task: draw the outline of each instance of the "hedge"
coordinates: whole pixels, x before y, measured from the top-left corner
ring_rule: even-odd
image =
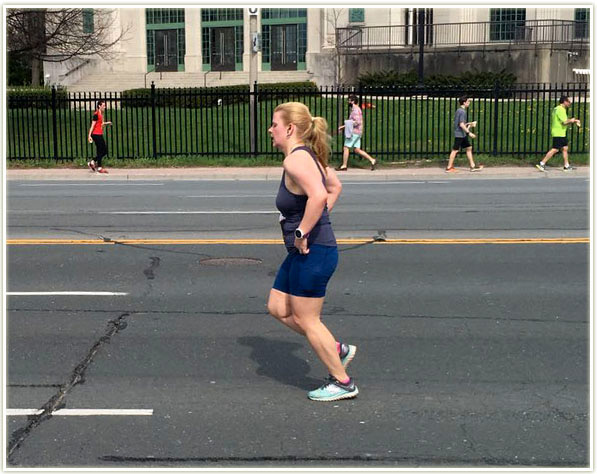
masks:
[[[516,76],[503,70],[499,72],[468,72],[458,76],[441,74],[433,74],[424,77],[423,85],[426,87],[444,87],[448,86],[457,87],[485,88],[492,87],[497,83],[502,86],[508,87],[512,85],[516,82]],[[396,88],[417,86],[419,81],[417,72],[413,71],[401,74],[394,71],[382,71],[362,74],[358,78],[358,85],[365,88],[394,87]]]
[[[7,102],[8,108],[13,109],[33,108],[44,109],[52,107],[52,88],[15,87],[7,89]],[[68,108],[68,103],[66,100],[68,97],[66,89],[56,89],[57,108]]]
[[[249,94],[250,88],[248,84],[230,86],[185,88],[156,88],[156,107],[172,106],[186,108],[198,108],[239,103],[247,103],[251,100]],[[309,80],[305,82],[277,83],[258,85],[258,91],[267,93],[272,99],[281,98],[286,98],[289,91],[300,93],[310,93],[318,91],[317,85]],[[122,107],[151,107],[151,88],[139,88],[123,91],[121,95]]]

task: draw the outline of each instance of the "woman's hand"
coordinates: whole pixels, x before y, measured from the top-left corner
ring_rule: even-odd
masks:
[[[295,237],[295,246],[299,251],[299,253],[304,255],[308,254],[310,250],[308,249],[307,245],[308,243],[307,238],[302,238],[300,239]]]
[[[93,140],[91,136],[89,136],[88,139],[88,141],[90,144],[93,143]]]

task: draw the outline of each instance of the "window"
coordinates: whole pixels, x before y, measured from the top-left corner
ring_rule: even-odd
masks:
[[[490,41],[501,41],[520,40],[525,39],[525,31],[526,9],[508,9],[490,9]]]
[[[361,8],[350,8],[349,11],[349,22],[352,23],[363,23],[365,20],[365,9]]]
[[[263,8],[261,12],[262,66],[264,70],[306,70],[307,35],[307,9],[291,8],[284,9],[280,8]]]
[[[185,20],[184,9],[146,9],[146,25],[169,24],[184,23]]]
[[[292,9],[268,8],[264,8],[262,12],[262,19],[269,19],[292,18],[307,18],[307,9],[300,9],[296,8]]]
[[[423,15],[422,21],[424,28],[424,44],[429,45],[433,44],[434,37],[433,14],[433,9],[431,8],[419,9],[416,8],[412,9],[405,9],[405,16],[404,23],[406,27],[404,32],[405,38],[405,44],[420,44],[419,37],[419,21]]]
[[[243,21],[243,8],[219,8],[217,9],[201,9],[201,17],[202,23],[208,22],[223,21]]]
[[[589,20],[590,10],[587,8],[577,8],[574,13],[575,27],[575,38],[589,38]]]
[[[212,37],[211,28],[234,27],[234,43],[226,46],[230,48],[234,48],[234,59],[236,70],[242,70],[243,54],[244,50],[243,33],[243,25],[244,17],[242,8],[213,8],[211,9],[201,9],[201,18],[202,26],[201,30],[202,38],[202,62],[204,69],[211,64],[212,49],[211,38]]]
[[[87,8],[82,10],[83,29],[83,33],[88,34],[93,33],[94,31],[94,10],[92,9],[87,9]]]
[[[176,57],[173,61],[170,56],[169,64],[178,63],[178,71],[184,71],[184,60],[186,48],[185,39],[185,11],[183,7],[176,9],[145,9],[146,21],[146,33],[147,59],[148,71],[152,71],[156,66],[156,61],[160,60],[164,53],[164,49],[168,48],[167,55]],[[164,33],[169,31],[167,43],[164,39]]]

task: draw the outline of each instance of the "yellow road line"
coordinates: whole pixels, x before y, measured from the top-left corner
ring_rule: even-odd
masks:
[[[133,245],[282,245],[281,239],[128,239],[116,240],[82,239],[9,239],[5,242],[9,245],[112,245],[116,244]],[[572,238],[490,238],[418,239],[390,239],[372,242],[372,239],[359,238],[349,239],[338,239],[338,244],[345,245],[374,243],[372,244],[399,245],[450,245],[501,244],[585,244],[590,243],[590,238],[574,237]]]

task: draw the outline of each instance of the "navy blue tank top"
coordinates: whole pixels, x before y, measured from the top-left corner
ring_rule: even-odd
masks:
[[[281,181],[276,199],[276,207],[281,212],[280,223],[285,244],[289,253],[298,251],[294,245],[295,238],[294,233],[303,218],[308,197],[305,195],[298,195],[293,193],[288,190],[285,184],[285,173],[284,171]],[[308,238],[308,246],[315,244],[326,246],[337,247],[336,239],[332,229],[328,211],[326,205],[319,220],[309,233]],[[322,176],[322,182],[325,188],[326,178],[313,151],[309,148],[305,146],[299,146],[292,151],[303,149],[310,154]]]

